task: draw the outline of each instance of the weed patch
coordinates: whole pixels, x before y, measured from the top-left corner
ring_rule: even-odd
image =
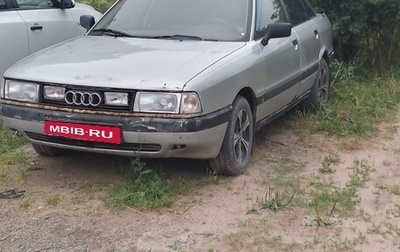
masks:
[[[344,188],[337,186],[333,180],[332,176],[327,177],[322,175],[316,176],[309,182],[309,194],[310,196],[309,207],[315,210],[314,211],[316,220],[318,226],[325,226],[331,224],[331,220],[334,215],[335,214],[341,217],[350,216],[354,213],[355,207],[358,201],[357,192],[359,188],[363,187],[368,180],[372,169],[366,160],[355,160],[351,168],[352,172],[349,176],[349,180]]]
[[[136,159],[131,162],[129,168],[125,171],[127,180],[124,184],[115,186],[105,198],[106,204],[114,207],[131,206],[142,210],[151,209],[169,206],[175,201],[176,196],[186,191],[191,190],[198,185],[202,181],[193,182],[187,179],[181,177],[168,179],[161,171],[157,171],[157,166],[153,169],[149,169],[146,164],[138,159]],[[215,184],[218,180],[218,177],[214,174],[207,173],[208,180]]]
[[[395,195],[400,196],[400,186],[396,185],[394,186],[390,189],[390,192]]]
[[[316,112],[298,108],[296,117],[291,117],[290,123],[294,128],[310,129],[311,133],[320,132],[326,133],[329,135],[343,136],[354,135],[371,135],[375,130],[375,124],[386,117],[391,110],[400,102],[400,83],[397,70],[393,70],[393,74],[384,76],[374,75],[366,75],[362,77],[355,77],[354,70],[354,66],[346,66],[340,65],[332,75],[334,78],[331,83],[335,84],[331,87],[331,96],[329,101],[321,106]],[[337,65],[341,63],[333,63]]]
[[[335,173],[335,171],[332,167],[332,165],[338,165],[340,161],[340,157],[337,155],[333,155],[331,154],[325,157],[323,163],[322,161],[322,166],[319,170],[320,173],[323,174],[331,174]]]
[[[32,201],[29,197],[25,197],[21,199],[20,198],[19,204],[20,208],[27,208],[31,205]]]
[[[8,174],[8,169],[6,167],[0,166],[0,185],[2,185],[6,184],[9,175]]]
[[[25,161],[25,157],[22,151],[16,150],[26,144],[26,140],[23,137],[19,136],[5,127],[0,119],[0,164],[12,165],[14,164],[21,163]]]
[[[52,195],[48,195],[45,199],[45,203],[50,206],[54,206],[58,204],[61,198],[60,197],[58,194],[50,194]]]
[[[292,160],[288,161],[266,177],[265,181],[269,186],[265,197],[261,199],[257,198],[256,202],[249,208],[249,213],[258,213],[265,208],[274,211],[284,208],[290,204],[307,209],[313,213],[312,222],[319,226],[328,226],[338,222],[338,218],[343,217],[350,216],[354,213],[355,207],[358,202],[357,192],[359,188],[363,187],[369,179],[370,174],[373,170],[366,160],[355,160],[352,166],[350,167],[351,171],[347,184],[343,187],[338,186],[332,174],[334,170],[333,166],[340,164],[340,157],[337,155],[329,154],[324,159],[318,174],[313,174],[309,177],[301,178],[301,172],[303,165]],[[271,190],[272,187],[275,191]]]
[[[259,198],[256,199],[256,203],[248,210],[248,214],[251,213],[260,213],[261,210],[265,209],[269,209],[273,211],[277,211],[285,208],[290,205],[295,196],[293,192],[290,196],[287,192],[283,191],[284,192],[278,191],[274,191],[270,188],[268,188],[268,190],[265,195],[263,199],[259,199]]]

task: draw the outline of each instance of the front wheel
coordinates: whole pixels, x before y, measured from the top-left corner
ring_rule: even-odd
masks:
[[[214,159],[210,160],[211,167],[217,174],[232,176],[242,174],[250,160],[253,142],[254,128],[253,118],[251,109],[246,99],[241,96],[238,96],[233,103],[232,113],[221,149],[219,155]]]

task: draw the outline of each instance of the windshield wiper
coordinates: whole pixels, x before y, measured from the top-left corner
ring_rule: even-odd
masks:
[[[176,34],[174,35],[169,35],[155,36],[151,38],[156,39],[165,39],[182,40],[205,40],[202,38],[197,36],[185,35]]]
[[[116,37],[134,37],[134,36],[128,33],[122,31],[111,29],[96,29],[91,32],[101,32],[108,35]]]

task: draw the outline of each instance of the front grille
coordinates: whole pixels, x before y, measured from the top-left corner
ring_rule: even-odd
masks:
[[[60,137],[43,135],[29,132],[24,132],[30,139],[40,141],[53,143],[66,145],[92,148],[107,149],[120,150],[136,152],[158,152],[162,149],[160,144],[152,144],[130,143],[112,144],[96,142],[80,140],[70,139]]]
[[[65,85],[59,85],[45,84],[52,86],[64,87],[66,89],[65,92],[72,91],[87,93],[85,92],[98,94],[102,100],[100,104],[96,106],[91,106],[68,104],[65,100],[59,101],[52,100],[44,98],[44,85],[41,85],[40,90],[39,102],[46,105],[53,105],[72,108],[79,109],[97,109],[105,111],[132,111],[135,96],[135,92],[130,90],[113,89],[111,88],[109,89],[93,87],[88,87]],[[119,92],[128,93],[128,106],[111,106],[105,104],[105,100],[104,93],[106,92]]]

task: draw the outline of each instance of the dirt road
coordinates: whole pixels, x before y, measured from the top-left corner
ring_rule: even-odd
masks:
[[[26,191],[24,199],[0,199],[0,251],[400,251],[400,141],[399,124],[397,119],[394,123],[381,125],[378,134],[371,138],[338,139],[319,135],[306,136],[287,127],[277,121],[258,134],[253,157],[246,173],[234,178],[218,178],[218,183],[209,183],[183,195],[169,208],[142,212],[131,208],[115,209],[105,206],[102,199],[105,191],[114,184],[125,181],[119,168],[129,163],[125,158],[78,153],[56,158],[38,157],[29,146],[24,148],[30,164],[11,166],[7,184],[0,185],[0,192],[12,187]],[[353,178],[351,172],[359,169],[368,182],[358,188],[355,210],[344,217],[328,213],[325,219],[319,218],[318,210],[309,204],[308,198],[299,192],[289,204],[273,211],[270,203],[279,203],[278,192],[285,193],[276,189],[277,175],[288,167],[296,171],[286,183],[299,182],[300,188],[308,189],[311,180],[325,175],[321,173],[328,169],[336,188],[342,188]],[[195,180],[203,176],[204,163],[185,161],[162,161],[163,169],[172,176],[185,176]],[[337,159],[335,165],[323,167],[324,158],[334,155]],[[36,169],[26,169],[29,165]]]

